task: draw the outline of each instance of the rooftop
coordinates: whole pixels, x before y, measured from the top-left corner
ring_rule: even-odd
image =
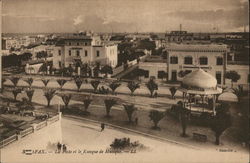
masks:
[[[212,52],[225,52],[229,51],[229,49],[227,45],[223,44],[170,44],[165,48],[169,51],[195,51]]]

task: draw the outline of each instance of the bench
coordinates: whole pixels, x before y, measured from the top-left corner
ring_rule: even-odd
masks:
[[[194,139],[202,142],[206,142],[207,140],[207,136],[202,134],[197,133],[193,133],[193,137]]]

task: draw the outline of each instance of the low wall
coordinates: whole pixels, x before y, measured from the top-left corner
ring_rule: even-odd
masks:
[[[32,126],[28,128],[19,132],[20,133],[17,133],[5,139],[0,142],[0,148],[2,148],[8,145],[9,144],[14,142],[30,134],[34,133],[34,132],[43,128],[47,126],[60,120],[61,114],[60,112],[59,114],[53,117],[49,118],[44,121],[41,122],[37,124],[35,123],[31,125]]]

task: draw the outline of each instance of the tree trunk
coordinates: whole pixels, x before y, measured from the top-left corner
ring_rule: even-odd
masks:
[[[49,99],[47,105],[49,108],[50,104],[50,100]]]
[[[106,111],[107,117],[110,117],[110,112],[111,108],[106,108]]]
[[[216,139],[215,144],[218,145],[220,144],[220,139],[219,141],[220,136],[221,135],[216,133]]]

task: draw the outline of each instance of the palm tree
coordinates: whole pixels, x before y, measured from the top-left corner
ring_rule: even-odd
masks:
[[[17,95],[22,92],[22,89],[18,88],[14,88],[12,91],[14,98],[15,101],[17,99]]]
[[[226,72],[225,77],[226,78],[231,80],[231,86],[233,89],[233,82],[237,82],[241,77],[236,71],[228,71],[230,72]]]
[[[67,81],[68,80],[62,79],[57,79],[57,82],[60,86],[61,91],[63,87]]]
[[[175,93],[176,95],[177,89],[175,87],[171,87],[169,88],[171,95],[172,99],[174,99]]]
[[[133,105],[135,104],[123,104],[125,110],[128,116],[129,122],[130,123],[132,123],[132,118],[133,112],[137,110],[137,108]]]
[[[154,124],[155,125],[151,128],[154,129],[161,129],[157,126],[159,122],[159,121],[164,118],[166,114],[164,113],[166,112],[161,112],[157,110],[151,110],[149,114],[150,121],[151,120],[152,120]]]
[[[186,109],[181,101],[180,100],[177,104],[178,109],[179,108],[178,110],[180,114],[180,119],[182,128],[182,132],[181,136],[183,137],[187,137],[188,135],[186,133],[187,126],[191,111],[190,113],[190,110]]]
[[[86,110],[90,107],[89,106],[93,100],[92,100],[91,96],[87,96],[83,99],[84,107],[84,114],[89,115],[87,114],[91,114]]]
[[[71,99],[72,95],[70,94],[63,94],[61,97],[65,105],[65,108],[68,108],[68,105]]]
[[[99,80],[91,80],[91,84],[94,89],[94,92],[97,92],[98,84],[99,86],[100,82]]]
[[[32,102],[32,98],[34,94],[34,89],[26,89],[25,91],[27,96],[29,100],[29,102]]]
[[[216,114],[213,119],[210,128],[211,126],[211,128],[213,132],[214,130],[216,139],[215,144],[218,145],[220,144],[220,137],[224,131],[232,125],[231,116],[229,110],[228,112],[229,105],[225,104],[221,104],[217,110]]]
[[[48,79],[42,79],[42,81],[45,87],[46,87],[50,80]]]
[[[14,87],[17,87],[18,82],[20,79],[20,77],[13,77],[9,79],[11,80],[10,81],[13,83]]]
[[[24,80],[29,86],[30,88],[33,82],[33,78],[26,78],[28,79]]]
[[[75,83],[77,87],[78,93],[80,90],[81,86],[83,82],[83,80],[79,77],[75,78],[74,79]]]
[[[46,97],[47,101],[47,105],[49,108],[50,104],[50,103],[56,92],[56,90],[54,89],[45,89],[44,92],[44,96]]]
[[[153,97],[153,94],[155,90],[158,90],[158,86],[157,83],[155,83],[154,79],[151,78],[148,82],[147,84],[146,82],[146,85],[148,89],[150,92],[150,97]]]
[[[109,119],[110,115],[110,111],[112,107],[113,106],[117,103],[115,99],[106,99],[104,100],[106,111],[106,117],[108,117]]]
[[[140,84],[133,81],[132,81],[128,82],[127,88],[128,87],[130,89],[131,93],[132,96],[134,92],[134,91],[139,88],[140,88]]]
[[[109,85],[110,89],[111,89],[113,94],[114,94],[116,89],[122,84],[117,81],[112,81]]]

